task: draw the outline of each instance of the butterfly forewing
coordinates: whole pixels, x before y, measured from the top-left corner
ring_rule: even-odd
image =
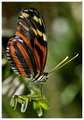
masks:
[[[33,78],[39,74],[39,75],[42,74],[45,66],[47,54],[47,40],[46,29],[44,21],[40,13],[34,8],[28,8],[21,11],[18,17],[17,24],[17,28],[16,32],[15,37],[9,40],[6,52],[7,53],[7,57],[11,65],[13,70],[18,74],[21,76],[26,77],[33,77]]]

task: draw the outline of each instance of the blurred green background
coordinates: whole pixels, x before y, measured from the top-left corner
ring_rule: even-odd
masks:
[[[51,74],[44,88],[44,94],[49,102],[51,106],[49,110],[47,111],[43,110],[43,114],[42,118],[81,118],[82,116],[82,2],[2,2],[2,80],[3,84],[2,95],[2,117],[5,118],[38,118],[38,117],[32,106],[32,100],[29,104],[27,109],[25,113],[21,113],[20,110],[20,105],[18,104],[17,108],[15,111],[11,109],[10,103],[10,99],[13,94],[25,94],[27,93],[27,89],[25,85],[25,78],[21,77],[18,77],[12,70],[6,58],[5,50],[7,45],[8,40],[13,36],[14,36],[16,30],[17,24],[17,20],[19,12],[23,9],[29,7],[34,7],[38,9],[42,15],[46,24],[48,41],[48,54],[47,59],[46,66],[44,71],[46,72],[50,71],[68,55],[69,57],[70,58],[74,56],[79,52],[79,56],[74,60],[57,71]],[[23,84],[19,85],[21,81]]]

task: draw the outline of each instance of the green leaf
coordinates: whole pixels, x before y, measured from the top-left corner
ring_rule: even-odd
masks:
[[[47,110],[50,108],[50,105],[46,99],[44,97],[44,99],[39,101],[40,106],[44,109]]]
[[[42,115],[43,115],[41,106],[40,105],[38,110],[37,108],[37,113],[40,118]]]
[[[32,92],[31,94],[27,95],[22,95],[18,96],[16,95],[12,97],[12,102],[11,103],[14,108],[15,109],[16,109],[17,103],[18,101],[21,105],[21,112],[25,112],[27,108],[28,104],[29,101],[33,100],[33,105],[34,111],[35,109],[39,117],[41,117],[43,113],[42,112],[42,108],[46,110],[48,110],[50,106],[45,97],[43,95],[43,97],[38,94],[40,93],[34,93]],[[17,98],[18,98],[18,99],[17,100]]]
[[[12,97],[11,101],[11,105],[15,111],[15,108],[16,110],[18,100],[18,96],[16,95]]]
[[[20,96],[18,98],[18,102],[22,104],[26,101]]]
[[[33,106],[34,110],[36,110],[39,117],[41,117],[43,113],[42,114],[42,109],[39,103],[40,102],[34,101],[33,102]]]
[[[38,107],[38,105],[36,101],[33,101],[33,108],[36,110]]]
[[[25,100],[21,107],[21,112],[25,112],[27,108],[28,104],[28,99],[25,99]]]

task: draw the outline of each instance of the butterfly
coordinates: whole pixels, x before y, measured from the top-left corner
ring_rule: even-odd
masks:
[[[42,83],[47,83],[46,82],[50,74],[51,73],[61,65],[68,57],[65,58],[60,64],[55,67],[52,71],[48,72],[45,73],[44,70],[46,64],[47,54],[47,35],[45,23],[43,18],[39,11],[35,8],[27,8],[25,9],[24,9],[19,13],[17,23],[17,27],[16,32],[14,37],[10,39],[7,45],[6,52],[7,59],[9,60],[11,66],[15,73],[23,77],[30,78],[31,78],[31,82],[37,82],[41,83],[42,87],[41,88],[41,93],[42,95],[43,88],[44,84]]]

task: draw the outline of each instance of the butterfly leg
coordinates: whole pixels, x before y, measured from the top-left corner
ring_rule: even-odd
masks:
[[[27,88],[28,88],[30,81],[28,81],[27,84]]]
[[[44,79],[44,80],[40,82],[41,86],[41,95],[43,98],[43,90],[45,85],[48,78]]]
[[[33,80],[29,81],[28,80],[27,89],[28,87],[31,81],[32,82],[37,82],[41,84],[41,95],[43,98],[43,90],[45,85],[48,78],[46,78],[41,81],[37,81]]]
[[[42,82],[41,85],[41,95],[43,98],[43,89],[44,87],[46,82]]]

